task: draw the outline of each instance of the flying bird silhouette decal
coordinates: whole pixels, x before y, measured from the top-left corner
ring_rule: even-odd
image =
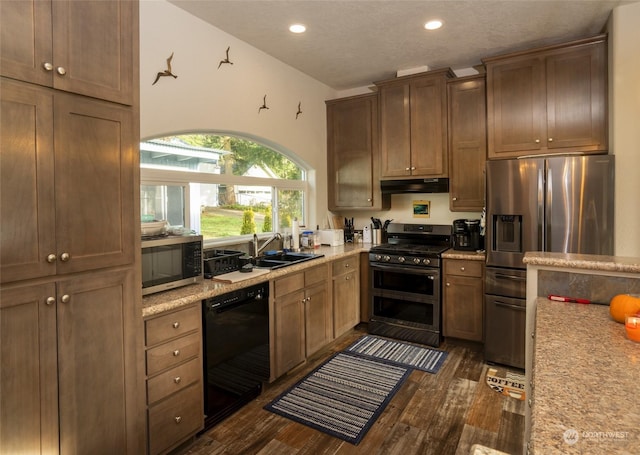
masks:
[[[258,112],[261,113],[259,112],[263,109],[269,109],[269,108],[266,104],[266,95],[267,97],[266,93],[263,98],[263,103],[261,107],[260,105]]]
[[[298,116],[302,113],[301,106],[301,102],[298,103],[298,108],[296,113],[296,117],[294,118],[298,119]]]
[[[173,74],[172,72],[171,63],[174,53],[172,52],[170,56],[166,61],[167,65],[167,69],[162,72],[158,72],[154,81],[152,85],[155,85],[161,77],[170,76],[174,78],[174,79],[178,77],[178,76]]]
[[[218,66],[218,70],[222,64],[229,64],[233,65],[233,61],[232,63],[229,58],[229,54],[230,46],[226,49],[226,58],[220,61]]]

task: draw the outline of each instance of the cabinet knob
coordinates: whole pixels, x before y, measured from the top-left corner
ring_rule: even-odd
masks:
[[[179,384],[181,381],[181,377],[178,376],[174,378],[174,382],[175,384]]]
[[[460,269],[461,271],[465,271],[465,267],[463,266],[461,266]]]
[[[172,353],[174,357],[176,357],[180,355],[180,350],[174,350],[173,353]]]
[[[58,67],[57,66],[56,71],[59,75],[64,76],[66,73],[66,69],[63,67]]]
[[[553,142],[553,138],[549,137],[551,138],[548,138],[548,142]]]
[[[449,287],[450,285],[449,281],[448,283],[447,281],[446,286]]]
[[[62,303],[68,303],[70,300],[70,296],[68,294],[64,294],[60,299]]]
[[[528,404],[531,409],[532,405],[532,400],[530,399],[529,398],[528,403]]]
[[[457,201],[457,197],[452,197],[453,202],[454,201]]]
[[[176,416],[175,418],[174,416],[175,423],[178,424],[181,422],[182,418],[181,416]]]
[[[70,259],[70,254],[65,252],[60,255],[60,260],[63,262],[68,262]]]
[[[372,198],[367,198],[367,202],[371,202],[372,200]]]
[[[416,169],[415,165],[414,167],[413,165],[411,168],[412,171]]]
[[[50,297],[47,298],[45,303],[47,304],[45,305],[51,305],[55,303],[55,298],[50,296]]]
[[[49,263],[53,263],[55,262],[57,258],[55,254],[49,254],[48,256],[47,254],[46,261]]]
[[[405,171],[410,171],[410,169],[411,168],[407,167],[406,166]]]
[[[52,71],[54,67],[50,62],[44,62],[42,66],[47,71]]]
[[[532,332],[531,334],[531,338],[534,339],[535,337],[535,332]]]
[[[536,139],[535,142],[536,143],[540,143],[540,139]]]
[[[348,280],[346,281],[350,280],[350,276],[348,274],[345,278],[345,280]]]
[[[180,322],[177,321],[173,323],[172,326],[175,330],[176,329],[180,327]]]

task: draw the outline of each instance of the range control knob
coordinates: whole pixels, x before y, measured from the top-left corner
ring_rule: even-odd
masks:
[[[383,259],[385,262],[389,262],[391,259],[391,257],[387,255],[386,254],[383,258]]]
[[[382,256],[378,254],[376,256],[375,254],[375,259],[376,261],[380,261],[382,258]]]
[[[420,258],[416,258],[418,257],[414,258],[413,259],[413,263],[417,265],[420,264],[421,261]]]
[[[405,262],[405,258],[403,256],[399,256],[401,257],[398,257],[398,261],[399,263],[403,263]]]
[[[426,258],[423,261],[424,264],[429,265],[431,262],[431,260]]]

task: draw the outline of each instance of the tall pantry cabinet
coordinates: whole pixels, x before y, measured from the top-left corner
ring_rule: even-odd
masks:
[[[143,351],[138,232],[139,139],[138,4],[134,1],[87,2],[45,1],[0,2],[0,129],[0,363],[0,453],[44,453],[51,454],[120,453],[137,454],[145,452]]]

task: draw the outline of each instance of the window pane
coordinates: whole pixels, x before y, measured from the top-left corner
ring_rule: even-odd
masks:
[[[303,214],[303,210],[304,192],[300,190],[278,190],[278,220],[279,232],[284,232],[286,229],[290,231],[293,219],[297,217],[301,225],[304,221]]]
[[[248,234],[268,232],[273,232],[272,209],[272,200],[273,188],[242,185],[199,184],[201,210],[200,219],[200,232],[205,239],[211,239]]]
[[[143,222],[157,220],[166,220],[173,226],[185,226],[185,188],[180,185],[141,185],[141,219]]]

